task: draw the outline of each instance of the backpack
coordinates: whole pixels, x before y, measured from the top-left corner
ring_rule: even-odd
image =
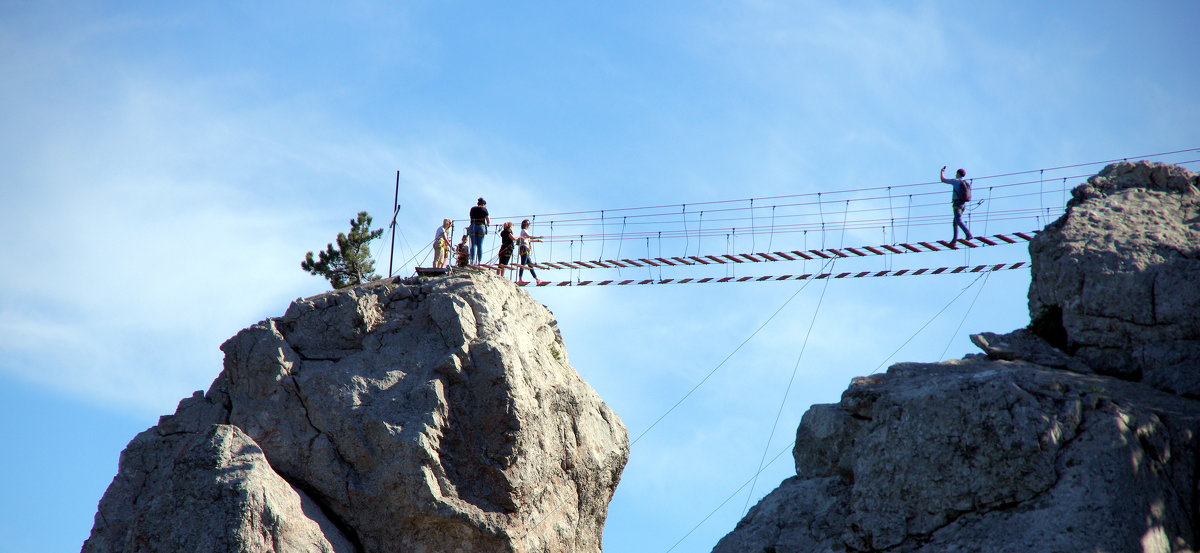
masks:
[[[972,190],[970,181],[963,179],[957,179],[962,183],[961,192],[961,197],[957,198],[958,200],[966,202],[967,201],[971,201],[972,197]]]

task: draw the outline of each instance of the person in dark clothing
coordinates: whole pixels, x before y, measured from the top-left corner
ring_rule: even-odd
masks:
[[[477,201],[477,205],[470,209],[469,236],[470,236],[469,259],[469,263],[476,265],[480,264],[482,259],[484,237],[487,232],[487,228],[490,224],[490,219],[485,200],[481,196]]]
[[[962,220],[962,216],[965,204],[970,200],[970,184],[963,178],[966,174],[965,170],[961,168],[957,169],[956,174],[956,178],[951,179],[947,179],[944,174],[946,167],[942,167],[940,177],[942,182],[948,184],[952,185],[953,233],[952,244],[958,241],[958,231],[960,227],[964,231],[966,240],[970,240],[974,238],[971,232]]]
[[[505,266],[509,264],[513,253],[515,240],[513,235],[512,222],[510,221],[504,223],[500,233],[501,243],[498,254],[500,268],[498,269],[498,273],[503,277],[506,270]]]

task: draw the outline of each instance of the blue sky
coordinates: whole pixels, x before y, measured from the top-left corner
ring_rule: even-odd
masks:
[[[321,248],[361,209],[386,219],[398,170],[402,191],[395,260],[419,259],[441,217],[463,217],[476,196],[486,196],[493,214],[538,214],[780,196],[930,182],[943,164],[983,176],[1200,147],[1199,3],[1191,2],[676,2],[211,3],[0,1],[0,223],[11,269],[0,273],[0,488],[0,553],[78,549],[126,442],[196,389],[206,389],[221,367],[219,343],[252,322],[282,313],[291,299],[322,292],[326,283],[298,269],[304,252]],[[1026,324],[1027,270],[972,276],[934,276],[833,281],[530,290],[558,316],[572,362],[638,436],[669,411],[635,446],[605,528],[606,551],[666,551],[709,515],[674,551],[708,551],[752,503],[793,471],[787,452],[762,472],[754,488],[717,507],[789,442],[809,404],[836,402],[849,381],[899,360],[938,361],[971,352],[967,332],[1011,330]],[[805,233],[768,233],[695,243],[624,241],[622,252],[707,253],[793,249],[949,238],[948,216],[938,225]],[[1027,260],[1023,247],[859,260],[855,271]],[[982,227],[985,212],[1061,206],[1062,178],[1099,170],[1091,167],[995,180],[1046,179],[1040,195],[988,201],[971,214]],[[600,257],[596,240],[578,248],[565,235],[539,249],[541,260]],[[1029,231],[1046,220],[996,218],[986,232]],[[739,268],[739,274],[782,274],[819,269],[813,263]],[[836,220],[843,205],[830,203],[818,215]],[[670,408],[710,371],[712,376],[675,409]],[[1200,157],[1193,152],[1162,159],[1183,162]],[[931,216],[949,215],[944,205],[925,208]]]

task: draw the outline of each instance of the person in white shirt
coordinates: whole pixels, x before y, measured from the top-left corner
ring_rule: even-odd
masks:
[[[453,233],[453,223],[451,219],[444,219],[442,225],[436,230],[433,245],[435,256],[433,263],[433,268],[445,268],[447,263],[449,250],[451,246],[450,237]]]
[[[518,250],[520,257],[520,265],[518,271],[518,280],[517,284],[522,285],[528,284],[528,282],[523,280],[523,272],[527,268],[538,285],[545,285],[546,281],[539,280],[532,266],[532,246],[533,242],[541,242],[544,237],[532,235],[529,231],[530,220],[526,219],[521,222],[521,232],[518,241]]]

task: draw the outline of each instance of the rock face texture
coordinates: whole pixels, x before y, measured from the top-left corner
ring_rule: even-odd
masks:
[[[1029,307],[1035,330],[1054,344],[1089,364],[1101,373],[1132,379],[1144,379],[1147,383],[1172,392],[1200,398],[1200,224],[1200,181],[1197,176],[1177,166],[1144,162],[1113,164],[1075,189],[1066,214],[1035,238],[1030,248],[1034,271],[1029,294]]]
[[[1200,402],[1195,399],[1200,366],[1197,267],[1200,232],[1196,176],[1173,166],[1123,163],[1111,166],[1076,189],[1069,210],[1031,245],[1034,267],[1030,293],[1031,327],[1002,335],[984,332],[971,338],[985,353],[943,363],[899,363],[885,373],[855,379],[837,404],[815,405],[802,417],[793,453],[797,472],[764,498],[713,550],[720,553],[849,552],[1193,552],[1200,546]]]
[[[564,345],[551,313],[507,280],[484,273],[461,273],[435,280],[361,287],[294,302],[282,317],[268,319],[240,332],[224,344],[225,366],[208,391],[182,400],[176,412],[136,437],[122,454],[118,473],[102,500],[83,553],[183,551],[294,552],[599,552],[607,508],[629,454],[625,426],[568,364]]]
[[[897,364],[885,374],[859,380],[844,393],[840,404],[814,406],[803,416],[794,450],[797,474],[770,494],[714,550],[720,552],[822,552],[826,551],[975,552],[1190,551],[1194,543],[1200,420],[1200,404],[1142,385],[1102,376],[1077,374],[1017,361],[967,360],[938,364]]]

